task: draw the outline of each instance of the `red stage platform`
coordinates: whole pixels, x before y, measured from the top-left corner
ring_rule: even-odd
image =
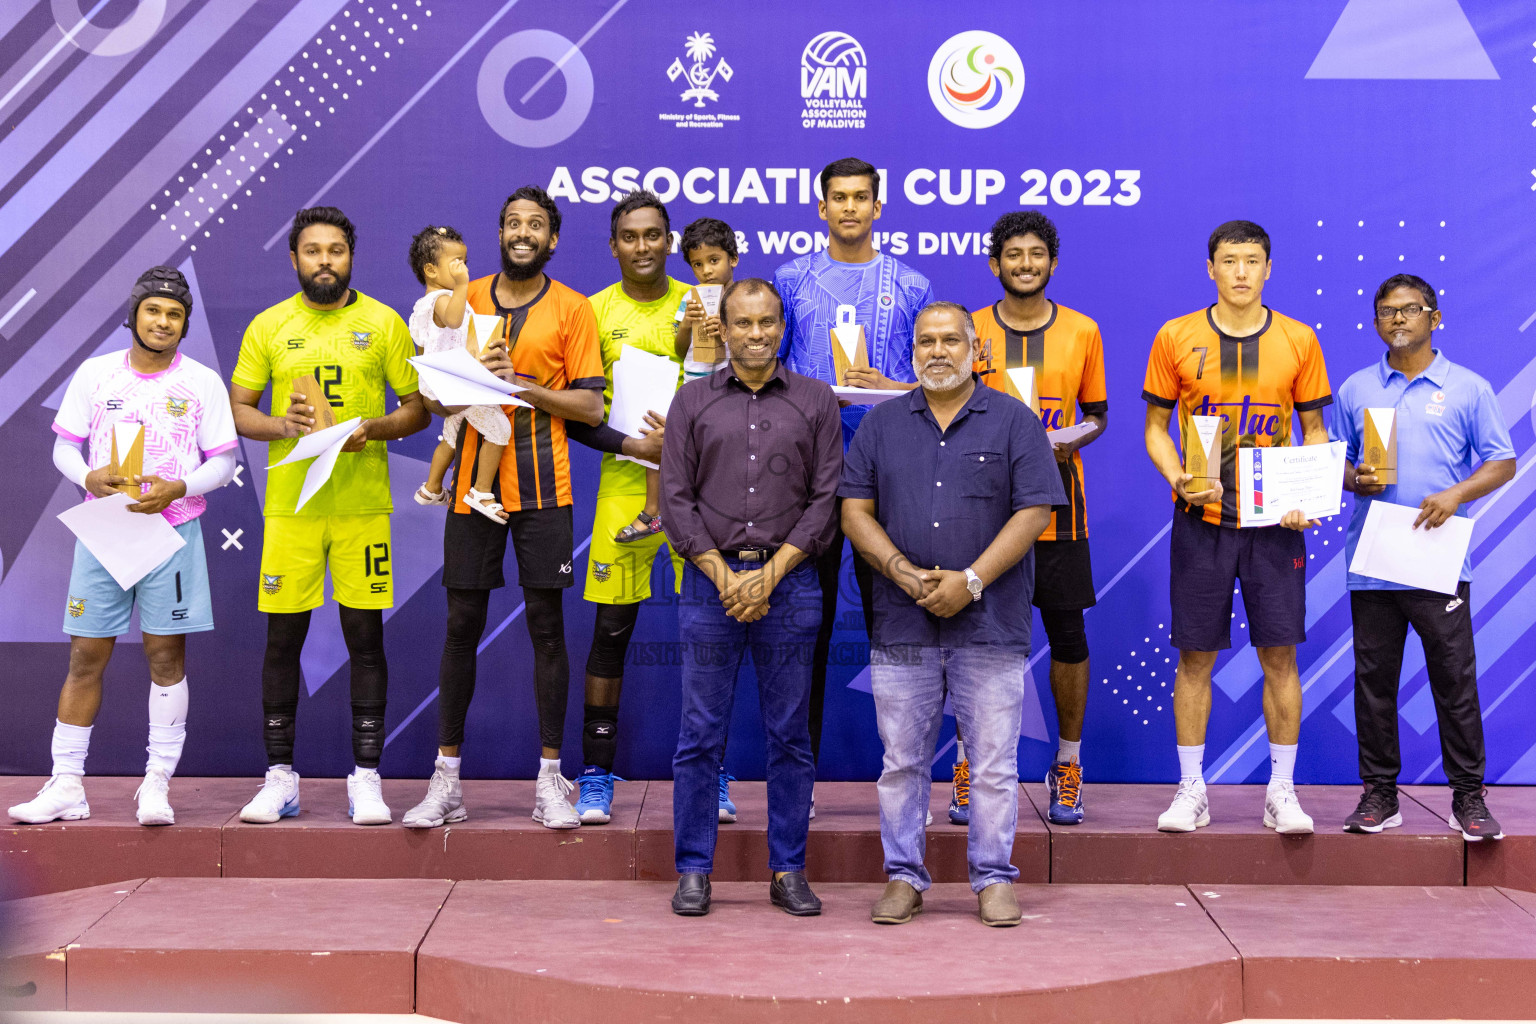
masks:
[[[936,885],[921,916],[905,927],[876,927],[867,918],[878,884],[834,883],[819,886],[826,912],[816,919],[792,919],[769,905],[763,882],[719,883],[709,917],[683,920],[669,913],[670,884],[653,882],[234,879],[157,879],[32,898],[7,904],[0,1009],[293,1012],[415,1012],[467,1024],[497,1021],[836,1021],[845,1022],[1138,1020],[1147,1024],[1327,1015],[1527,1017],[1536,1002],[1536,896],[1501,889],[1456,887],[1020,885],[1018,893],[1025,920],[1015,929],[987,929],[975,918],[976,899],[965,885]]]
[[[302,815],[271,825],[242,825],[237,811],[260,784],[253,779],[176,779],[171,788],[178,824],[162,828],[142,828],[133,818],[135,779],[89,777],[86,784],[94,815],[84,822],[0,826],[0,893],[14,898],[151,876],[237,877],[662,880],[673,879],[670,782],[619,782],[610,825],[551,831],[531,822],[532,781],[469,781],[464,784],[470,820],[441,830],[405,830],[397,817],[425,792],[420,780],[387,780],[384,790],[398,821],[393,826],[358,827],[346,818],[344,780],[304,779]],[[1374,836],[1346,835],[1340,827],[1359,794],[1354,787],[1301,787],[1301,799],[1319,828],[1313,836],[1281,837],[1261,826],[1262,786],[1212,786],[1212,825],[1191,834],[1159,834],[1154,823],[1170,797],[1172,786],[1091,784],[1085,789],[1087,820],[1074,828],[1047,825],[1043,785],[1024,785],[1013,859],[1025,883],[1498,885],[1536,890],[1536,787],[1501,787],[1488,797],[1508,836],[1504,841],[1467,844],[1443,821],[1450,797],[1442,787],[1405,789],[1404,826]],[[877,801],[872,783],[820,783],[808,845],[808,874],[814,882],[870,882],[882,880]],[[739,782],[732,788],[741,819],[720,829],[716,881],[755,881],[767,878],[766,797],[763,783]],[[936,882],[965,882],[965,829],[947,821],[948,787],[934,785],[927,862]],[[44,779],[0,778],[0,808],[28,799]]]

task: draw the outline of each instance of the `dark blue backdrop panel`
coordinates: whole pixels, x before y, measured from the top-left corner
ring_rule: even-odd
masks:
[[[886,172],[877,243],[927,273],[939,296],[980,307],[998,296],[981,243],[996,216],[1022,206],[1050,214],[1062,229],[1061,263],[1050,294],[1100,321],[1106,345],[1111,429],[1085,458],[1098,605],[1088,616],[1093,674],[1084,755],[1092,779],[1163,780],[1173,771],[1166,539],[1171,507],[1142,450],[1140,389],[1148,346],[1160,323],[1211,301],[1202,245],[1214,224],[1240,216],[1264,223],[1276,242],[1267,302],[1317,327],[1334,384],[1381,353],[1368,319],[1372,288],[1390,273],[1414,271],[1443,291],[1445,351],[1489,378],[1498,392],[1523,463],[1532,457],[1533,192],[1536,12],[1519,0],[1459,6],[1456,0],[1302,0],[1284,5],[904,3],[669,5],[647,0],[397,0],[106,0],[17,0],[0,12],[0,467],[12,484],[0,530],[0,629],[10,721],[0,742],[0,771],[42,773],[67,647],[61,630],[72,539],[54,517],[79,497],[51,468],[49,424],[68,376],[84,356],[123,347],[122,303],[135,274],[154,262],[182,266],[198,294],[188,351],[228,374],[251,316],[295,290],[284,237],[294,208],[321,202],[343,206],[360,227],[354,284],[405,312],[420,292],[405,263],[409,236],[428,222],[458,226],[477,274],[496,268],[495,214],[508,191],[530,181],[551,188],[566,215],[552,274],[590,294],[618,276],[606,240],[613,193],[644,182],[667,196],[675,229],[701,214],[725,218],[742,237],[741,274],[763,275],[819,242],[813,176],[830,159],[859,154]],[[205,520],[219,630],[189,640],[192,730],[183,773],[259,773],[259,669],[265,625],[255,610],[264,445],[245,443],[240,480],[212,497]],[[1536,783],[1533,478],[1524,476],[1477,507],[1474,597],[1491,780]],[[386,773],[425,774],[435,742],[437,668],[445,611],[440,581],[442,513],[409,502],[434,442],[426,433],[392,446],[397,603],[386,628],[391,678]],[[1309,536],[1309,640],[1298,650],[1307,702],[1298,777],[1312,783],[1355,779],[1350,634],[1339,518]],[[537,750],[528,641],[515,586],[495,595],[467,732],[467,774],[528,775]],[[675,606],[665,563],[641,617],[626,675],[618,771],[635,778],[668,776],[678,711]],[[828,778],[872,778],[880,763],[855,590],[846,565],[820,772]],[[1262,680],[1239,602],[1232,651],[1219,661],[1206,763],[1218,782],[1263,778]],[[347,770],[347,665],[333,606],[317,613],[305,657],[297,759],[305,774]],[[135,773],[142,764],[146,672],[133,634],[111,665],[90,768]],[[1416,642],[1403,671],[1404,779],[1441,779],[1434,714]],[[1024,713],[1021,766],[1036,776],[1053,750],[1054,720],[1042,651]],[[580,679],[593,617],[577,590],[565,603],[573,676],[566,756],[579,758]],[[752,687],[743,685],[727,763],[740,776],[760,775],[763,748]],[[597,459],[573,445],[578,543],[590,530]]]

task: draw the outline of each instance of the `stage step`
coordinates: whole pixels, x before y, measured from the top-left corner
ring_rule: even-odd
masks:
[[[26,896],[147,877],[377,878],[671,880],[673,875],[671,782],[619,782],[611,824],[556,832],[531,822],[532,781],[465,781],[468,821],[437,830],[405,830],[397,819],[425,793],[421,780],[386,780],[384,793],[397,818],[393,825],[361,828],[347,820],[344,779],[304,779],[302,814],[269,826],[239,823],[238,810],[260,785],[253,779],[175,779],[171,790],[178,824],[154,829],[137,825],[132,797],[138,778],[87,778],[93,816],[85,821],[0,827],[0,896]],[[1087,820],[1080,826],[1049,826],[1043,785],[1023,785],[1013,858],[1023,882],[1170,884],[1294,884],[1497,885],[1536,890],[1536,787],[1499,787],[1488,796],[1509,837],[1470,845],[1444,823],[1450,797],[1443,788],[1408,788],[1402,801],[1404,826],[1374,836],[1346,835],[1340,827],[1360,792],[1355,787],[1304,786],[1298,792],[1319,829],[1314,836],[1282,837],[1262,827],[1263,786],[1211,786],[1212,825],[1190,834],[1159,834],[1154,823],[1171,796],[1169,786],[1092,784],[1085,789]],[[879,882],[883,877],[877,799],[873,782],[823,782],[816,787],[817,813],[808,838],[808,875],[816,882]],[[766,792],[762,782],[737,782],[732,788],[740,820],[720,827],[716,880],[757,881],[767,879]],[[948,786],[934,785],[926,862],[938,882],[966,881],[966,830],[947,820]],[[29,798],[45,779],[0,778],[0,808]]]
[[[966,885],[939,884],[926,895],[925,912],[905,927],[880,927],[867,921],[879,884],[830,883],[817,886],[826,908],[819,918],[793,919],[769,905],[764,882],[718,882],[710,915],[686,920],[669,913],[669,882],[155,878],[1,904],[8,938],[0,944],[0,1009],[418,1013],[464,1024],[509,1020],[665,1022],[876,1022],[1135,1019],[1144,1022],[1234,1021],[1246,1017],[1527,1017],[1536,1001],[1536,896],[1492,887],[1019,885],[1024,920],[1018,929],[987,929],[977,920],[975,896]]]

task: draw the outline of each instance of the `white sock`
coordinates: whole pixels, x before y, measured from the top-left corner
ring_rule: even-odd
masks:
[[[52,742],[52,755],[53,761],[52,774],[57,775],[66,774],[80,776],[84,775],[84,764],[87,756],[92,726],[81,727],[67,724],[56,719]]]
[[[1294,768],[1298,746],[1297,744],[1286,745],[1269,743],[1271,771],[1270,783],[1293,782]]]
[[[371,771],[376,774],[379,772],[377,767],[371,769],[358,765],[354,765],[354,775],[360,777],[362,773]]]
[[[966,754],[963,740],[957,738],[956,745],[956,763],[966,762]]]
[[[549,759],[540,757],[540,775],[561,775],[561,763],[560,759]]]
[[[1203,781],[1203,756],[1205,744],[1191,746],[1175,745],[1180,765],[1181,781],[1188,780],[1196,780]]]
[[[461,757],[448,757],[443,755],[439,755],[437,761],[444,766],[447,771],[453,774],[458,774],[461,766]]]
[[[189,696],[187,681],[185,677],[170,686],[160,686],[152,683],[148,701],[149,721],[148,768],[160,768],[168,776],[174,774],[184,747]]]
[[[292,765],[284,763],[285,764],[275,764],[269,765],[268,771],[279,770],[292,773]]]
[[[1067,741],[1063,739],[1058,741],[1058,749],[1055,760],[1059,763],[1078,762],[1080,754],[1081,741]]]

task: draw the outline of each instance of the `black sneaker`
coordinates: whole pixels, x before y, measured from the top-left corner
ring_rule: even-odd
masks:
[[[1343,828],[1346,832],[1375,834],[1386,828],[1399,827],[1402,823],[1396,786],[1385,784],[1367,785],[1355,811],[1346,818]]]
[[[1446,819],[1450,827],[1461,832],[1466,841],[1480,841],[1486,838],[1496,840],[1504,838],[1501,826],[1488,810],[1484,798],[1485,790],[1466,794],[1453,794],[1451,815]]]

